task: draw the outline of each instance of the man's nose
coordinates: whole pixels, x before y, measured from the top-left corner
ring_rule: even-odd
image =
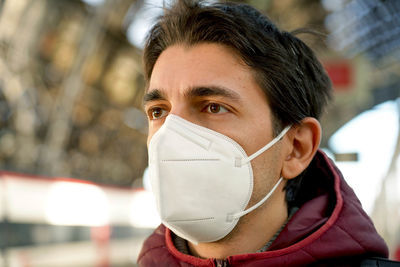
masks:
[[[169,114],[174,114],[172,115],[178,116],[188,121],[195,123],[193,116],[194,117],[193,111],[191,111],[191,109],[187,104],[183,103],[177,103],[177,104],[172,106],[170,111]]]

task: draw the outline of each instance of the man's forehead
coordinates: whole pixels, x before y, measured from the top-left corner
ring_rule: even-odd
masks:
[[[240,60],[235,53],[223,45],[205,43],[193,45],[189,48],[179,45],[175,45],[167,48],[158,58],[148,82],[147,92],[144,100],[146,101],[159,99],[160,100],[178,96],[189,98],[212,96],[223,98],[238,102],[240,100],[244,101],[249,98],[253,94],[260,94],[262,90],[256,81],[252,69]]]

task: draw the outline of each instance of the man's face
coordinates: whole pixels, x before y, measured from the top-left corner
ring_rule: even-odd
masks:
[[[264,94],[256,82],[251,71],[232,50],[224,46],[216,44],[205,43],[192,46],[176,45],[167,48],[159,57],[154,67],[145,97],[145,109],[149,122],[149,129],[148,142],[163,124],[168,114],[173,114],[181,117],[191,122],[208,128],[228,136],[242,146],[249,156],[264,146],[273,139],[271,112]],[[279,178],[282,165],[282,156],[280,152],[280,144],[278,143],[252,161],[254,177],[254,186],[253,193],[249,206],[257,202],[265,196]]]

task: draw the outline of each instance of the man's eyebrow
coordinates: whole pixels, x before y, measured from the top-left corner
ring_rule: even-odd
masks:
[[[240,95],[236,92],[230,89],[218,86],[200,86],[196,87],[192,87],[185,91],[185,97],[191,98],[207,96],[220,96],[224,97],[229,98],[235,101],[239,101],[240,99]]]
[[[158,89],[154,89],[146,93],[143,97],[143,105],[151,101],[162,100],[166,100],[166,98],[161,90]]]
[[[191,98],[209,96],[220,96],[225,97],[238,102],[240,101],[240,95],[236,92],[230,89],[218,86],[195,86],[197,87],[192,87],[186,90],[184,94],[185,98]],[[146,105],[148,102],[160,100],[167,100],[162,90],[158,89],[152,89],[144,95],[143,100],[143,105]]]

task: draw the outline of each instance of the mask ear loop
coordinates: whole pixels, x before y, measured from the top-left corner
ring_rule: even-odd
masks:
[[[283,138],[286,133],[288,132],[291,127],[291,125],[285,127],[280,134],[276,137],[269,143],[265,146],[250,156],[244,159],[236,158],[235,166],[240,166],[240,167],[248,163],[252,160],[257,157],[261,154],[267,150]]]
[[[281,177],[280,178],[278,181],[271,190],[264,198],[254,205],[246,210],[233,214],[228,215],[228,221],[230,221],[234,219],[237,219],[249,213],[257,208],[263,204],[273,193],[282,181],[285,178]]]

